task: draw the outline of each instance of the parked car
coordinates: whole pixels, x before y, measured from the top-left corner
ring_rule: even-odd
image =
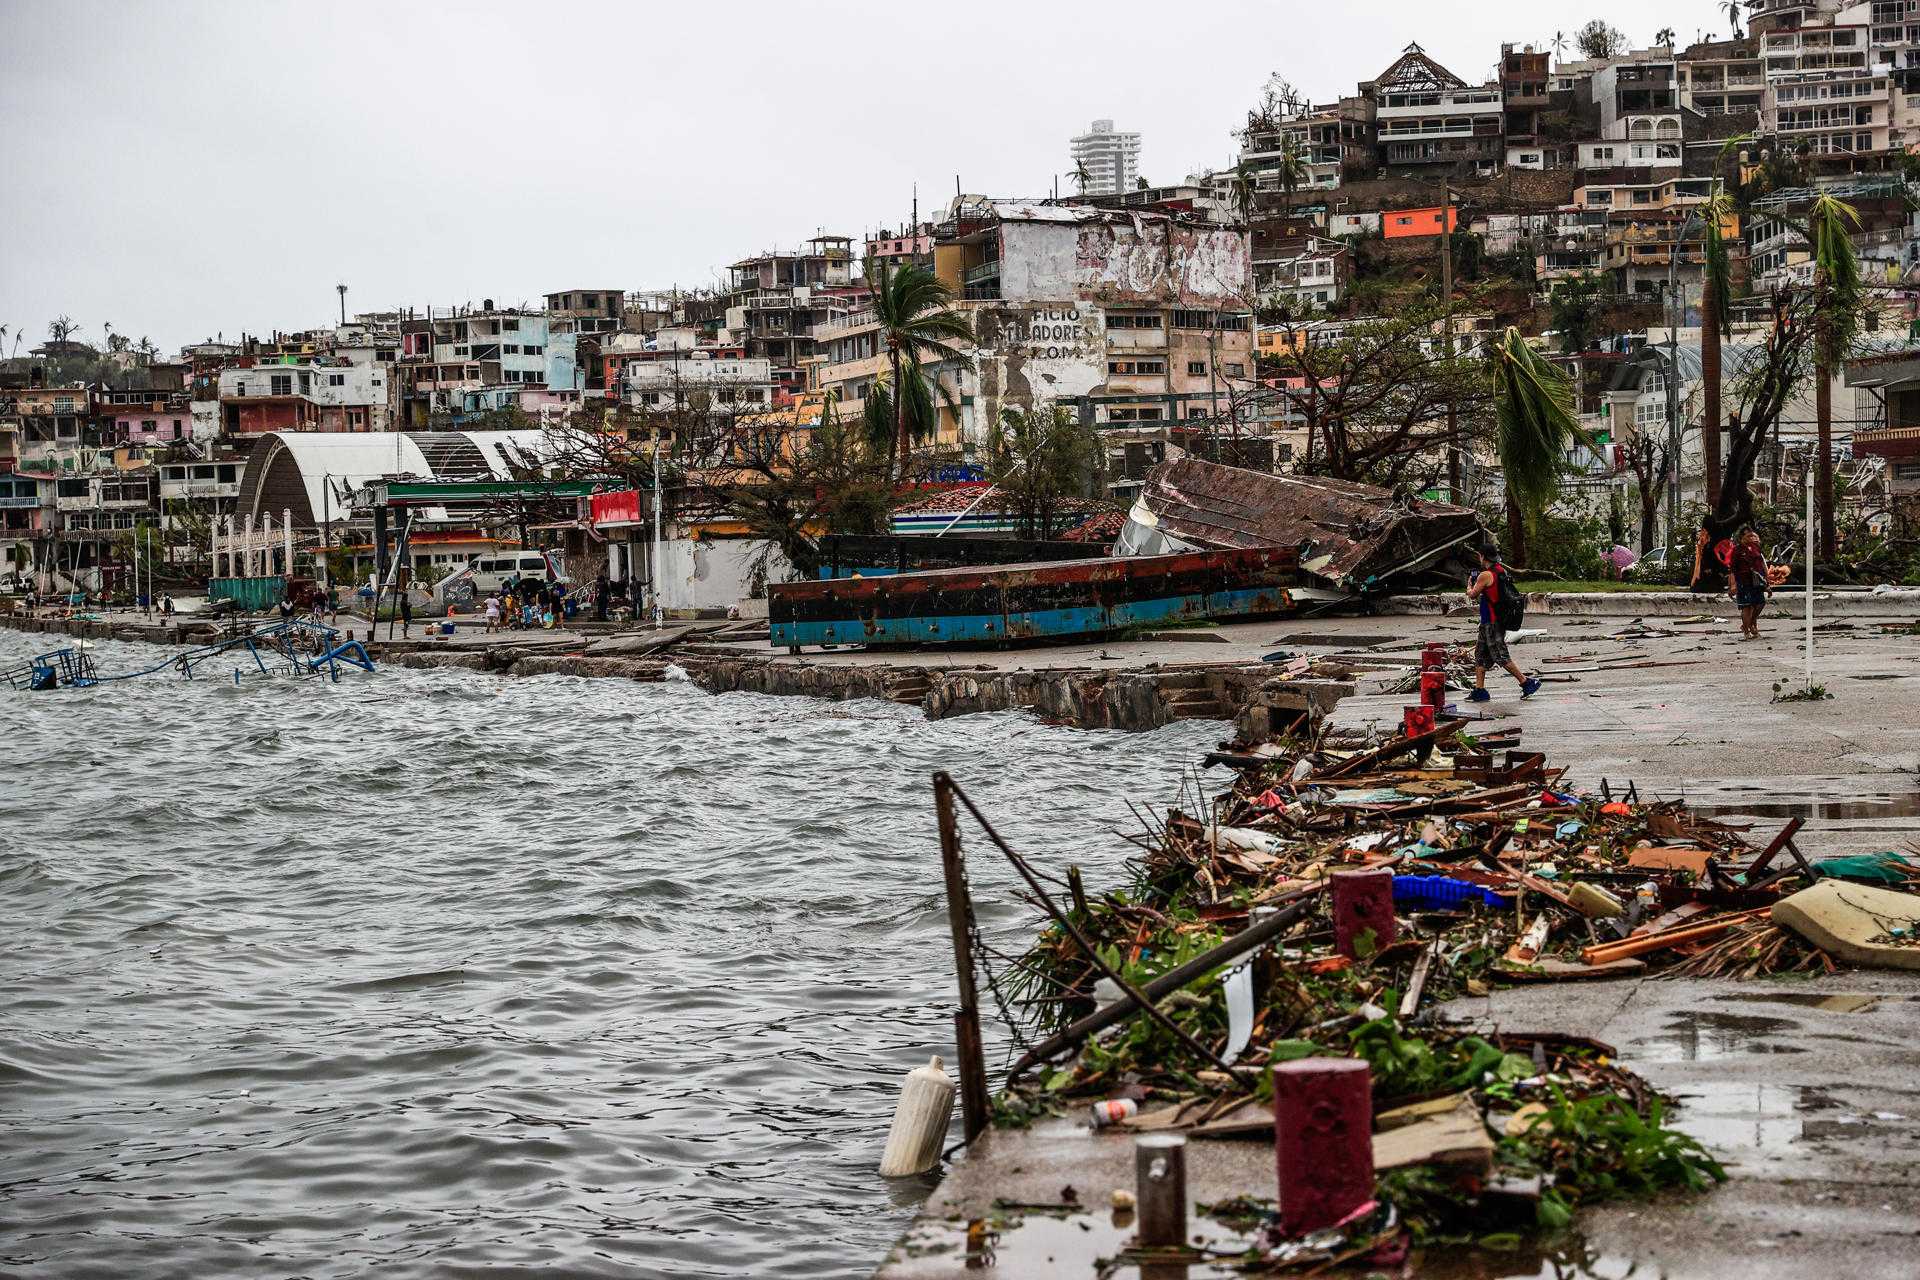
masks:
[[[555,553],[528,550],[510,550],[480,554],[474,557],[466,565],[443,578],[433,587],[432,598],[436,605],[466,608],[503,587],[507,580],[516,576],[522,580],[570,582]]]
[[[1652,549],[1623,571],[1624,577],[1644,577],[1657,578],[1664,573],[1668,562],[1669,550],[1665,545]]]

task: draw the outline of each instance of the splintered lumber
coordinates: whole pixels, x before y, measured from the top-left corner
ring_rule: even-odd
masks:
[[[1707,940],[1718,936],[1736,924],[1768,915],[1772,908],[1765,907],[1718,917],[1711,920],[1611,943],[1587,947],[1581,951],[1582,960],[1589,965],[1597,965],[1669,949],[1685,943]]]
[[[1804,816],[1794,816],[1745,870],[1744,877],[1747,883],[1752,883],[1756,875],[1766,869],[1781,850],[1789,844],[1804,824],[1805,820]]]

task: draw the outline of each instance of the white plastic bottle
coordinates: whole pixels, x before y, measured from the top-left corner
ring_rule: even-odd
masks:
[[[882,1177],[916,1176],[936,1166],[951,1119],[957,1085],[943,1070],[941,1058],[933,1055],[928,1065],[909,1072],[904,1082],[879,1169]]]

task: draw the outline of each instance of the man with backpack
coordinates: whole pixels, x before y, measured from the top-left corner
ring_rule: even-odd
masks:
[[[1475,687],[1468,696],[1468,701],[1485,702],[1491,699],[1485,684],[1488,670],[1497,666],[1505,669],[1520,683],[1522,698],[1531,697],[1540,687],[1539,678],[1525,676],[1511,658],[1505,638],[1507,632],[1519,629],[1524,617],[1525,598],[1515,585],[1509,571],[1500,563],[1498,549],[1489,545],[1479,549],[1480,567],[1466,593],[1468,602],[1478,602],[1480,621],[1475,651]]]

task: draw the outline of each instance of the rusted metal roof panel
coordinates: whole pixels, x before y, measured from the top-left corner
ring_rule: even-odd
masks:
[[[1215,464],[1189,457],[1162,464],[1148,473],[1138,499],[1155,515],[1160,531],[1185,542],[1206,548],[1298,547],[1301,572],[1349,590],[1370,590],[1394,574],[1427,566],[1454,547],[1471,543],[1483,533],[1477,513],[1468,508],[1396,495],[1379,487],[1321,477],[1269,474]]]

